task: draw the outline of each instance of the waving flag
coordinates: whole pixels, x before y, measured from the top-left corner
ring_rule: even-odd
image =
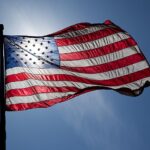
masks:
[[[150,68],[144,56],[141,52],[135,40],[126,32],[110,21],[106,21],[105,23],[101,24],[82,23],[74,25],[50,35],[40,37],[20,36],[5,36],[5,50],[6,72],[6,104],[8,110],[21,110],[51,106],[57,103],[65,101],[83,93],[98,89],[111,89],[127,95],[138,95],[142,92],[143,88],[149,85],[150,81]]]

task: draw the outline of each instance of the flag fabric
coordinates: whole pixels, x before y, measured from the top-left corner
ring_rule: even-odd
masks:
[[[63,102],[83,93],[98,89],[111,89],[127,95],[139,95],[145,87],[150,85],[150,68],[148,63],[138,46],[135,40],[125,31],[110,21],[106,21],[100,24],[81,23],[74,25],[52,34],[45,36],[38,37],[24,36],[5,36],[4,40],[5,52],[6,84],[6,102],[7,110],[14,111],[43,107],[48,107],[60,102]]]

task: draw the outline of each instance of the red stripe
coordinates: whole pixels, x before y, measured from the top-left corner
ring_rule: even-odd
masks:
[[[120,32],[124,33],[123,32],[121,29],[117,28],[108,28],[101,30],[91,33],[84,35],[82,35],[75,37],[70,38],[56,39],[56,42],[58,47],[63,46],[67,46],[75,44],[79,44],[92,41],[108,36],[116,33]]]
[[[67,32],[71,32],[81,30],[92,26],[96,26],[95,25],[88,23],[78,23],[80,24],[76,24],[68,27],[57,32],[50,34],[50,36],[58,36],[56,35],[60,36],[60,35],[65,33],[66,35]],[[100,25],[100,24],[99,23],[99,25]]]
[[[80,67],[70,67],[66,66],[68,67],[65,66],[61,67],[62,69],[71,71],[76,72],[85,73],[92,74],[105,72],[121,68],[126,66],[131,65],[135,63],[139,62],[145,59],[144,56],[138,53],[139,54],[134,54],[130,56],[114,61],[103,64],[98,65],[94,66]]]
[[[20,89],[14,89],[7,91],[6,96],[6,98],[17,96],[29,96],[42,93],[46,93],[61,92],[77,92],[81,89],[79,89],[75,87],[55,87],[39,86],[33,86],[29,87]]]
[[[85,51],[75,52],[60,54],[60,60],[63,61],[78,60],[82,59],[86,59],[100,56],[115,52],[126,48],[129,47],[135,46],[137,44],[134,39],[130,38],[128,39],[127,39],[111,44],[107,45],[103,47],[98,48]]]
[[[82,94],[90,91],[95,90],[95,88],[91,88],[93,89],[85,89],[85,90],[78,93],[76,93],[73,95],[65,96],[67,97],[58,98],[50,100],[41,101],[39,102],[29,103],[15,104],[7,105],[7,110],[10,111],[15,111],[13,110],[18,111],[25,110],[35,108],[46,108],[54,105],[55,104],[66,101]]]
[[[65,101],[71,99],[71,95],[70,97],[68,96],[69,97],[56,98],[58,99],[50,100],[42,101],[33,103],[29,103],[15,104],[7,105],[7,111],[20,111],[35,108],[33,109],[38,108],[46,108],[54,105],[55,104]]]
[[[112,25],[116,26],[115,24],[109,20],[107,20],[103,23],[98,23],[94,24],[88,23],[79,23],[68,27],[58,31],[59,32],[56,32],[49,35],[51,36],[55,36],[69,32],[81,30],[86,28],[90,27],[94,26],[92,27],[99,26],[105,26]],[[121,27],[119,27],[117,26],[119,28]]]
[[[85,83],[89,84],[98,85],[96,84],[107,86],[117,86],[129,83],[143,78],[146,77],[150,76],[150,69],[148,68],[149,69],[144,69],[140,71],[119,77],[114,78],[112,79],[104,80],[100,80],[88,79],[76,76],[70,75],[54,74],[56,75],[34,75],[26,73],[22,73],[14,75],[7,76],[6,81],[6,83],[20,81],[31,79],[49,81],[69,81]]]

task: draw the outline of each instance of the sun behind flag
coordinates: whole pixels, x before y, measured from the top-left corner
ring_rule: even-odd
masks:
[[[129,95],[139,95],[146,86],[150,85],[150,68],[144,56],[141,52],[135,40],[126,32],[110,21],[106,21],[105,23],[101,24],[82,23],[74,25],[50,35],[40,37],[22,36],[5,36],[4,40],[5,42],[6,79],[6,101],[7,109],[16,111],[42,107],[48,107],[60,102],[65,101],[83,93],[98,89],[111,89]]]

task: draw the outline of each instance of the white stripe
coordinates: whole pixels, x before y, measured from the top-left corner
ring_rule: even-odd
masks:
[[[34,74],[32,75],[37,74],[41,75],[44,74],[42,75],[46,74],[44,75],[55,74],[65,74],[67,71],[64,70],[59,68],[58,69],[56,68],[44,69],[38,68],[34,68],[20,67],[13,67],[15,68],[10,68],[6,70],[6,75],[10,75],[26,72],[27,73]]]
[[[116,52],[110,53],[105,55],[92,58],[78,60],[66,61],[61,61],[61,66],[70,67],[83,67],[94,66],[107,63],[117,60],[124,58],[128,56],[130,56],[137,53],[137,49],[136,51],[137,46],[133,46],[133,47],[126,48]]]
[[[79,36],[88,34],[96,32],[102,30],[109,28],[118,28],[116,26],[110,25],[93,25],[95,26],[91,26],[80,30],[68,32],[63,34],[61,34],[57,35],[53,38],[58,39],[71,38]]]
[[[8,105],[13,104],[26,103],[41,102],[39,101],[51,100],[57,98],[61,98],[67,96],[72,95],[76,92],[63,92],[65,93],[61,92],[62,93],[58,92],[56,94],[56,92],[54,93],[45,93],[39,94],[28,96],[18,96],[7,98],[6,99],[6,104]]]
[[[67,53],[78,52],[88,50],[99,48],[113,43],[118,42],[122,40],[124,40],[130,38],[130,36],[124,33],[120,32],[118,33],[104,37],[105,38],[96,39],[98,40],[91,41],[84,43],[77,44],[66,46],[60,46],[58,47],[60,55],[62,53]]]
[[[24,72],[34,75],[45,75],[58,74],[71,75],[80,77],[93,80],[106,80],[111,79],[122,76],[145,69],[149,67],[146,61],[144,60],[137,63],[130,65],[117,69],[116,69],[109,71],[101,73],[90,74],[82,73],[67,71],[60,69],[46,69],[26,68],[19,68],[21,67],[14,68],[7,70],[6,69],[6,74],[9,75],[21,73],[25,73]]]
[[[6,99],[6,104],[8,105],[22,103],[28,103],[37,102],[41,101],[48,100],[56,98],[62,98],[62,97],[75,94],[75,92],[66,92],[68,93],[64,92],[66,93],[61,92],[63,93],[57,92],[59,93],[46,93],[45,95],[45,93],[33,95],[31,96],[25,96],[11,97]],[[150,77],[146,77],[148,78],[145,78],[141,80],[136,81],[132,83],[123,85],[121,86],[116,86],[112,87],[108,86],[110,88],[116,89],[123,88],[128,88],[134,90],[138,90],[140,91],[135,92],[137,93],[141,91],[138,89],[140,89],[143,85],[144,87],[145,82],[148,81],[150,82]],[[106,86],[98,86],[101,87],[108,87]]]
[[[33,79],[29,79],[27,80],[15,82],[11,82],[6,84],[6,91],[13,89],[19,89],[26,88],[34,86],[41,86],[56,87],[65,87],[63,86],[67,87],[65,86],[70,87],[76,87],[80,89],[85,89],[83,88],[93,86],[92,84],[88,84],[80,82],[66,81],[42,81]]]

